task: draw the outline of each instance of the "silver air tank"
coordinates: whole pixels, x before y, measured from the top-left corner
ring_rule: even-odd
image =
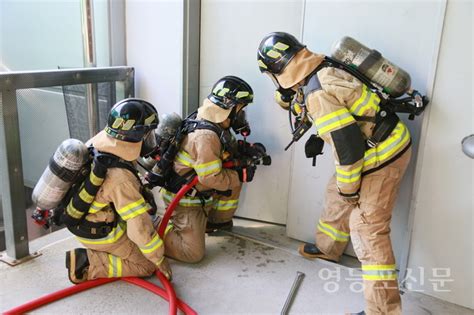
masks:
[[[378,51],[370,49],[354,39],[347,36],[334,44],[331,54],[333,58],[356,68],[373,82],[383,87],[384,92],[388,93],[393,97],[401,96],[409,90],[411,85],[411,79],[408,73],[383,57]]]
[[[77,176],[90,157],[87,146],[79,140],[75,139],[68,139],[63,141],[53,155],[48,165],[33,190],[32,199],[36,206],[45,210],[53,209],[58,206],[60,202],[64,197],[72,185]]]
[[[176,113],[172,113],[170,114],[165,114],[161,116],[160,123],[156,130],[158,144],[160,144],[160,141],[172,138],[176,133],[182,122],[182,118]]]

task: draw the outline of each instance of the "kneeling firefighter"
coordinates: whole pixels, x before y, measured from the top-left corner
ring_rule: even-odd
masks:
[[[258,50],[258,62],[261,72],[269,75],[277,87],[276,98],[280,106],[297,115],[293,139],[297,141],[306,130],[314,123],[318,133],[310,138],[306,148],[313,152],[315,147],[322,149],[323,142],[331,144],[335,161],[336,173],[327,185],[325,208],[317,225],[316,244],[302,244],[298,252],[305,257],[337,261],[343,253],[350,237],[362,266],[367,314],[401,314],[401,304],[396,274],[396,267],[390,239],[390,225],[391,215],[402,178],[411,157],[411,141],[408,129],[393,111],[387,110],[385,100],[369,86],[370,82],[361,81],[362,77],[355,77],[352,71],[339,62],[323,55],[312,53],[293,36],[282,32],[268,34],[262,41]]]
[[[163,241],[155,230],[149,212],[153,211],[154,202],[144,188],[133,163],[139,157],[154,149],[156,142],[154,131],[158,124],[158,113],[152,104],[140,99],[125,99],[114,105],[111,110],[106,128],[86,143],[90,156],[88,172],[74,184],[55,211],[55,215],[60,216],[57,220],[68,228],[87,249],[77,248],[66,253],[66,264],[71,282],[77,283],[98,278],[137,276],[149,276],[158,268],[170,279],[171,271],[164,255]],[[34,197],[39,206],[44,198],[41,193],[48,190],[42,179],[35,188]],[[56,153],[44,175],[50,170],[57,175],[64,175],[68,171],[60,170],[57,163],[53,163],[56,158]]]
[[[190,177],[198,176],[199,182],[192,191],[181,199],[171,218],[174,227],[169,231],[165,240],[166,255],[184,262],[198,262],[203,258],[205,250],[205,240],[206,224],[208,230],[232,227],[232,218],[238,206],[240,192],[242,183],[252,181],[257,166],[251,164],[242,166],[237,169],[227,169],[223,167],[223,161],[229,159],[228,152],[233,151],[229,148],[230,143],[244,147],[251,147],[249,143],[231,141],[231,134],[229,129],[237,130],[242,128],[245,115],[244,108],[253,101],[253,92],[250,86],[240,78],[233,76],[226,76],[219,80],[214,86],[211,93],[204,101],[202,106],[198,108],[197,115],[192,115],[183,121],[183,130],[185,134],[173,163],[174,185],[164,185],[161,191],[164,202],[168,205],[184,182]],[[243,129],[249,129],[247,124]]]

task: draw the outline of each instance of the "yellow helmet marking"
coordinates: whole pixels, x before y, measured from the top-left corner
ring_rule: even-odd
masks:
[[[268,68],[262,60],[258,60],[258,65],[262,68],[267,69]]]
[[[270,57],[276,59],[276,58],[280,58],[282,56],[281,53],[278,52],[272,49],[273,50],[268,51],[267,54]]]
[[[283,44],[285,43],[278,42],[274,45],[274,49],[275,48],[281,51],[284,51],[289,48],[289,45]]]
[[[149,116],[149,117],[145,119],[144,124],[146,125],[150,125],[155,119],[156,118],[156,114],[154,112],[153,114]]]
[[[117,129],[119,129],[123,123],[124,119],[123,121],[123,118],[119,117],[118,118],[117,117],[112,125],[112,128]]]
[[[123,130],[129,130],[134,126],[135,122],[135,120],[131,119],[132,120],[128,120],[123,124],[122,129]]]
[[[239,91],[238,93],[237,91],[236,97],[239,98],[243,98],[248,96],[251,94],[247,91]]]

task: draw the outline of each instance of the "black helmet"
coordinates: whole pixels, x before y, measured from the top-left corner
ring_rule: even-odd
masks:
[[[116,103],[112,108],[109,114],[107,126],[105,129],[106,133],[112,137],[123,141],[132,142],[138,142],[142,141],[147,132],[153,129],[157,128],[159,120],[157,111],[153,105],[141,99],[129,98]]]
[[[296,54],[306,46],[302,44],[292,35],[284,32],[273,32],[264,37],[259,46],[257,57],[259,67],[261,72],[269,72],[273,74],[280,74],[287,65]]]
[[[239,104],[243,104],[247,105],[253,101],[253,91],[249,84],[243,80],[235,76],[225,76],[216,82],[213,87],[210,95],[209,93],[208,99],[215,104],[224,109],[229,109],[234,107]]]

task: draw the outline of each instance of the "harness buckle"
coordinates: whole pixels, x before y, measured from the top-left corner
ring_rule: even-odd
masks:
[[[373,138],[369,138],[368,140],[367,138],[367,143],[368,147],[372,148],[376,147],[378,143],[373,140],[371,139]]]

